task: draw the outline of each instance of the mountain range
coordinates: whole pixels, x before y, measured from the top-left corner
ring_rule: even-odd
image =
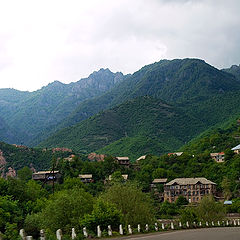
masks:
[[[12,143],[20,143],[32,146],[45,147],[67,147],[77,151],[106,153],[116,155],[127,155],[133,158],[146,154],[160,154],[177,150],[192,139],[208,129],[223,123],[240,115],[240,66],[233,66],[228,69],[220,70],[199,59],[176,59],[174,60],[164,60],[145,66],[133,74],[125,75],[119,72],[114,74],[108,69],[101,69],[97,72],[92,73],[88,78],[82,79],[75,83],[65,84],[56,81],[35,92],[23,92],[12,89],[0,89],[0,140]]]

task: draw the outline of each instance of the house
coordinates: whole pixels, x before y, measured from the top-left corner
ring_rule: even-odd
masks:
[[[224,156],[225,156],[224,152],[219,152],[221,153],[210,153],[211,158],[217,162],[220,163],[224,162]]]
[[[128,174],[123,174],[121,175],[125,181],[128,179]],[[111,181],[112,179],[112,175],[109,175],[108,180]]]
[[[168,153],[168,156],[175,155],[176,156],[180,156],[184,153],[182,152],[176,152],[172,153]]]
[[[168,183],[167,182],[167,178],[161,178],[159,179],[154,179],[151,184],[150,187],[156,197],[156,199],[158,199],[161,203],[164,199],[164,184]]]
[[[240,154],[240,144],[235,147],[230,150],[234,151],[234,153],[239,154]]]
[[[92,174],[80,174],[79,177],[83,183],[89,183],[93,182]]]
[[[50,184],[54,182],[58,182],[61,177],[61,173],[60,175],[59,171],[38,171],[40,172],[33,173],[32,178],[33,180],[40,181],[45,183],[49,183]]]
[[[193,202],[194,203],[198,202],[206,195],[215,195],[216,193],[216,184],[213,182],[202,177],[198,178],[177,178],[164,185],[164,201],[175,202],[179,196],[184,196],[189,202]]]
[[[130,161],[128,157],[116,157],[116,161],[117,161],[119,165],[123,165],[124,166],[129,167],[130,163]]]
[[[145,160],[147,156],[148,155],[144,155],[140,157],[136,160],[136,163],[139,163],[140,160]]]

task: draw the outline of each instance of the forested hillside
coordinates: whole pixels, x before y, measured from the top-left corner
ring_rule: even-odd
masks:
[[[15,131],[19,138],[11,139],[10,143],[17,143],[30,144],[37,136],[38,140],[43,137],[42,133],[46,128],[45,135],[47,135],[54,131],[54,127],[62,121],[65,118],[77,107],[79,103],[87,99],[98,96],[112,88],[116,84],[122,81],[124,77],[122,73],[113,73],[108,69],[101,69],[97,72],[94,72],[87,78],[82,79],[77,82],[68,84],[64,84],[58,81],[56,81],[37,91],[33,92],[23,92],[12,89],[1,89],[0,94],[0,113],[3,119],[8,123],[9,127]]]
[[[118,106],[100,113],[72,127],[67,128],[54,135],[39,146],[46,146],[51,147],[55,146],[62,147],[71,147],[76,150],[95,151],[106,146],[108,147],[98,151],[105,153],[116,155],[121,154],[127,154],[134,157],[148,153],[159,154],[178,148],[195,135],[203,130],[202,122],[190,116],[176,108],[160,100],[149,96],[145,96],[130,100]],[[184,125],[187,120],[190,125]]]
[[[217,152],[221,152],[227,150],[229,150],[239,144],[240,144],[240,114],[239,117],[234,119],[230,121],[225,122],[224,124],[220,124],[216,127],[208,130],[204,132],[197,137],[181,148],[181,150],[197,154],[207,152],[205,153]]]
[[[140,70],[132,75],[127,77],[124,81],[107,93],[95,99],[83,102],[79,106],[60,126],[71,126],[59,132],[39,145],[52,147],[56,145],[71,147],[78,150],[95,151],[117,155],[126,155],[134,157],[147,153],[160,154],[168,152],[175,151],[194,137],[211,127],[224,122],[229,118],[240,115],[240,83],[234,75],[219,70],[198,59],[190,59],[168,61],[164,60],[144,67]],[[182,120],[172,114],[172,118],[166,118],[161,116],[161,110],[154,106],[161,100],[159,99],[164,99],[169,106],[181,112]],[[101,109],[103,112],[82,122],[86,118],[94,113],[98,113]],[[126,108],[128,111],[121,112],[121,108]],[[137,96],[149,96],[140,98]],[[111,110],[103,110],[107,108]],[[180,131],[182,135],[179,137]]]

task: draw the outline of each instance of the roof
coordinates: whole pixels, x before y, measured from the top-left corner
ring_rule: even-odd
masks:
[[[168,156],[173,155],[180,156],[184,153],[182,152],[175,152],[173,153],[168,153]]]
[[[154,179],[152,183],[166,183],[167,182],[167,178],[162,178],[158,179]]]
[[[215,157],[213,156],[225,155],[224,152],[219,152],[221,153],[210,153],[210,156]]]
[[[128,179],[128,174],[123,174],[121,175],[125,181],[126,180]],[[111,182],[112,178],[112,175],[109,175],[109,179]]]
[[[53,171],[55,172],[51,171],[39,171],[35,173],[33,173],[34,175],[43,174],[51,174],[49,173],[54,174],[52,173],[56,174],[54,173],[59,173],[59,171]]]
[[[200,177],[202,178],[177,178],[173,180],[166,184],[167,186],[174,185],[172,184],[176,183],[180,185],[196,184],[199,182],[202,184],[212,184],[216,185],[215,183],[211,181],[206,179],[207,178]]]
[[[129,160],[129,157],[116,157],[117,160]]]
[[[232,151],[236,150],[240,150],[240,144],[235,147],[230,150],[234,150]]]
[[[148,155],[144,155],[140,157],[135,161],[143,160],[147,158],[145,157]]]
[[[81,174],[80,173],[79,178],[83,179],[88,178],[92,178],[92,174]]]

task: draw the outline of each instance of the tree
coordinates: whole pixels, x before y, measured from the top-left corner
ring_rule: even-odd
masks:
[[[119,224],[121,223],[122,215],[121,211],[117,209],[116,205],[112,203],[104,201],[100,197],[93,206],[93,210],[91,214],[86,214],[81,222],[82,227],[87,227],[87,229],[94,231],[96,231],[98,225],[100,225],[102,229],[106,230],[108,225],[111,225],[112,229],[118,229]]]
[[[223,189],[224,198],[225,200],[229,200],[232,196],[232,193],[230,189],[231,185],[231,184],[230,180],[226,177],[224,177],[222,181],[221,185]]]
[[[196,213],[198,217],[200,220],[205,222],[208,221],[216,221],[221,220],[223,219],[225,215],[225,211],[224,207],[222,203],[216,203],[213,197],[214,196],[205,196],[201,201],[197,208],[196,209]]]
[[[32,172],[30,168],[26,166],[21,169],[17,171],[17,175],[20,180],[27,181],[31,179],[32,179]]]
[[[147,194],[143,193],[137,184],[129,182],[125,184],[116,183],[108,188],[104,194],[102,195],[102,199],[108,202],[114,203],[117,207],[123,214],[123,221],[125,225],[129,224],[133,225],[151,223],[154,219],[154,208],[152,202],[150,198]]]
[[[84,214],[91,213],[93,205],[93,199],[92,195],[86,192],[82,189],[73,189],[69,190],[63,190],[54,194],[47,202],[45,207],[40,214],[41,221],[41,227],[48,229],[53,232],[60,228],[65,232],[70,232],[71,228],[79,229],[80,219],[83,218]]]

